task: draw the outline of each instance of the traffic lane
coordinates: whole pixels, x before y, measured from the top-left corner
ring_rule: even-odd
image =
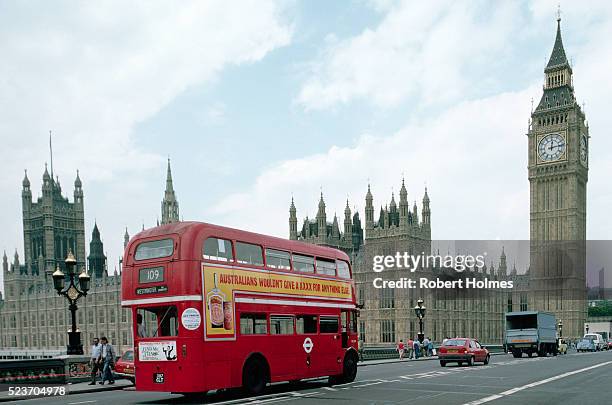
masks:
[[[501,398],[489,398],[488,402],[486,397],[476,401],[478,405],[485,404],[489,402],[497,404],[565,404],[563,405],[593,403],[598,404],[609,403],[612,395],[612,354],[596,356],[586,356],[585,360],[592,359],[592,364],[566,372],[558,371],[555,376],[544,379],[534,379],[529,384],[512,388],[501,393]]]
[[[465,367],[449,367],[417,373],[387,375],[382,379],[358,382],[344,386],[335,386],[314,391],[310,390],[301,391],[303,398],[279,398],[276,402],[299,399],[301,404],[310,404],[347,399],[358,402],[420,403],[459,404],[467,403],[505,391],[511,388],[552,377],[561,373],[575,370],[608,360],[608,356],[586,355],[579,354],[555,357],[515,359],[509,356],[507,360],[485,366]],[[607,395],[611,395],[610,387],[605,387],[609,390]]]
[[[398,363],[360,367],[357,380],[352,384],[330,386],[322,380],[310,381],[295,385],[287,384],[276,384],[268,389],[265,394],[256,399],[267,402],[277,402],[300,401],[300,403],[317,403],[328,400],[348,400],[373,402],[384,401],[395,403],[429,403],[460,404],[505,390],[517,384],[534,381],[538,378],[546,378],[548,371],[570,370],[593,363],[608,356],[602,353],[581,353],[571,355],[543,358],[531,358],[515,359],[510,356],[495,356],[489,366],[459,367],[452,365],[442,368],[437,361],[409,361]],[[211,393],[202,398],[186,398],[182,396],[163,393],[138,392],[130,390],[84,394],[74,394],[67,397],[45,398],[45,403],[63,404],[70,403],[200,403],[235,404],[252,402],[253,398],[244,397],[234,391],[228,392]],[[40,400],[20,401],[19,403],[41,403]]]

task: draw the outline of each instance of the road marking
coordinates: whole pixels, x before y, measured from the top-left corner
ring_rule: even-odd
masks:
[[[608,362],[600,363],[595,365],[580,369],[568,372],[545,379],[528,384],[518,387],[516,387],[506,391],[473,401],[469,402],[463,405],[478,405],[496,400],[497,399],[514,394],[515,393],[526,389],[531,388],[544,384],[567,377],[576,374],[584,372],[607,365],[612,363],[612,361],[606,361]]]
[[[323,387],[323,389],[330,391],[337,391],[337,389],[330,387]]]
[[[90,400],[88,401],[73,402],[67,404],[69,405],[75,405],[80,404],[91,403],[98,402],[95,400]]]

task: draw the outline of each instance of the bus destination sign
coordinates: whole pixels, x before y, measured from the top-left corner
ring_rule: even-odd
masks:
[[[168,288],[167,285],[159,285],[161,286],[156,286],[141,288],[137,288],[135,292],[137,296],[138,295],[141,295],[159,293],[163,293],[168,292]]]

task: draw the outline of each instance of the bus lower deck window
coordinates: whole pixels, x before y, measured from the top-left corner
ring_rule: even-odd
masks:
[[[299,334],[308,334],[317,333],[317,317],[314,315],[298,315],[296,318],[296,332]]]
[[[326,317],[322,316],[321,318],[320,316],[320,333],[337,333],[338,331],[339,321],[337,317]]]
[[[294,324],[293,317],[289,316],[270,316],[270,328],[271,334],[282,335],[290,335],[294,333]]]
[[[242,335],[263,334],[267,334],[267,319],[265,314],[242,313],[240,316],[240,332]]]
[[[153,337],[176,336],[178,335],[178,319],[176,306],[160,306],[154,307],[137,308],[137,322],[140,317],[138,315],[142,316],[142,326],[137,325],[137,333],[139,337]]]

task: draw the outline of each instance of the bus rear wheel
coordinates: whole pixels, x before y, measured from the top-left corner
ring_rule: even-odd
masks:
[[[266,364],[261,359],[253,358],[248,360],[243,369],[242,384],[244,391],[249,395],[260,395],[264,390],[268,381],[268,370]]]

